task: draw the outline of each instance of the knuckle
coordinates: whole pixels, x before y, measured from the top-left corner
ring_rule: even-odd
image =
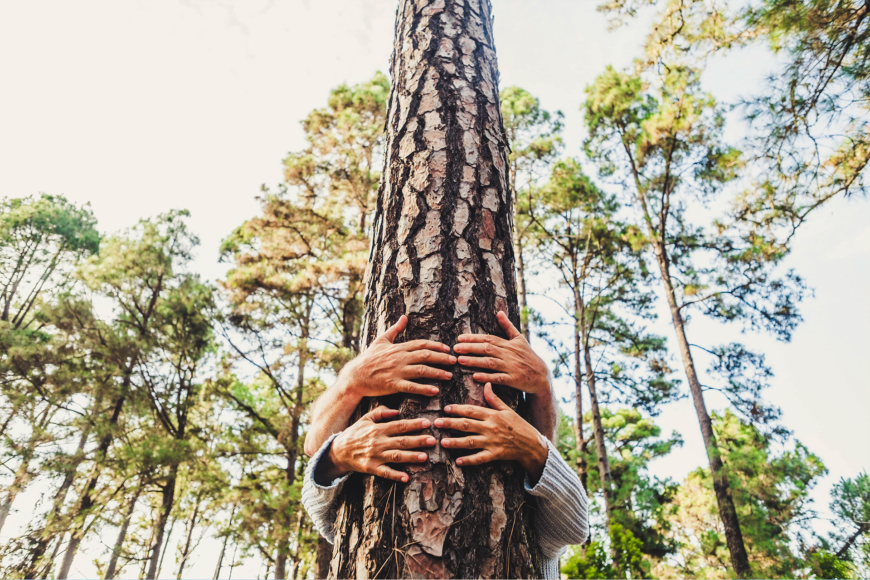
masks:
[[[476,442],[474,438],[470,438],[467,440],[466,447],[470,449],[476,447]]]
[[[400,448],[404,449],[408,448],[408,443],[406,437],[401,437],[397,439],[397,444]]]
[[[394,463],[398,463],[401,459],[401,455],[399,451],[394,451],[390,453],[390,461]]]

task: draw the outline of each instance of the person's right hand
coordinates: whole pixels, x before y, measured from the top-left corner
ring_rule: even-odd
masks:
[[[438,387],[413,382],[418,379],[450,380],[452,373],[428,365],[451,365],[456,363],[456,357],[449,355],[450,349],[447,345],[438,342],[426,340],[415,340],[404,343],[394,344],[395,339],[405,328],[408,321],[407,316],[403,315],[398,322],[380,336],[362,353],[345,367],[349,387],[360,397],[372,397],[398,393],[404,393],[431,396],[437,395],[439,391]]]
[[[429,427],[431,421],[424,419],[412,419],[386,422],[382,421],[396,417],[400,411],[381,406],[366,414],[358,421],[350,426],[332,441],[328,456],[329,461],[322,461],[316,479],[320,481],[331,481],[349,472],[355,472],[372,474],[395,481],[408,482],[407,474],[392,468],[387,464],[398,463],[423,463],[429,458],[425,452],[409,450],[434,446],[437,440],[431,435],[408,435]]]

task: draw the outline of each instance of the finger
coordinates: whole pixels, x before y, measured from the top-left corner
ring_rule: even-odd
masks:
[[[439,389],[432,385],[424,385],[405,380],[400,380],[396,385],[396,391],[410,394],[414,394],[426,396],[434,396],[439,393]]]
[[[505,352],[501,348],[489,342],[466,342],[455,345],[454,349],[457,354],[478,355],[501,356]]]
[[[468,456],[458,458],[456,461],[459,466],[470,466],[479,465],[493,461],[497,459],[496,455],[489,450],[483,450],[479,452]]]
[[[399,334],[404,331],[408,321],[408,316],[402,315],[396,323],[386,330],[382,336],[382,338],[386,339],[389,343],[394,343]]]
[[[422,363],[430,365],[451,365],[457,363],[457,358],[446,353],[433,351],[434,350],[417,350],[410,352],[407,356],[407,362],[412,363]]]
[[[428,419],[407,419],[384,424],[384,429],[383,433],[389,436],[415,431],[427,428],[431,425]]]
[[[455,404],[457,405],[449,405],[444,408],[445,412],[463,417],[468,417],[480,420],[486,419],[492,412],[491,410],[481,406],[474,405]]]
[[[507,315],[502,311],[497,312],[497,320],[500,326],[506,333],[509,341],[517,337],[521,336],[521,334],[514,326],[510,321]]]
[[[491,408],[497,411],[502,411],[510,409],[493,391],[491,382],[486,382],[484,389],[484,395],[487,402]]]
[[[390,409],[384,406],[379,406],[362,417],[362,419],[371,421],[376,423],[384,420],[393,418],[399,414],[399,411],[394,409]]]
[[[428,455],[423,452],[407,451],[391,449],[382,453],[381,456],[386,462],[399,464],[404,463],[421,463],[428,460]]]
[[[458,419],[454,418],[440,418],[435,420],[435,427],[446,429],[451,429],[459,431],[475,433],[480,433],[485,430],[485,424],[481,421],[473,420],[462,418]]]
[[[511,386],[522,390],[521,385],[515,385],[511,376],[505,373],[500,373],[490,374],[477,372],[472,374],[472,378],[479,383],[484,383],[489,382],[500,385]]]
[[[386,479],[394,481],[404,482],[408,482],[408,475],[404,473],[391,468],[384,464],[377,466],[373,473],[373,474]]]
[[[431,351],[450,353],[450,348],[448,345],[435,341],[419,339],[421,340],[415,340],[404,343],[405,350],[409,351],[424,350],[433,350]]]
[[[470,437],[450,438],[446,437],[442,438],[441,443],[443,447],[458,449],[481,449],[485,447],[486,441],[485,437],[479,436],[475,437]]]
[[[392,449],[415,449],[425,447],[435,446],[436,440],[432,435],[421,435],[419,436],[400,436],[387,438],[386,443],[387,448]]]
[[[506,341],[494,335],[482,334],[462,334],[457,337],[458,342],[463,343],[490,343],[497,346],[503,345]]]
[[[453,376],[451,372],[424,365],[410,365],[405,367],[404,372],[405,378],[425,378],[441,380],[449,380]]]
[[[482,368],[499,371],[507,370],[508,366],[504,360],[492,357],[476,357],[460,356],[458,360],[459,364],[467,367]]]

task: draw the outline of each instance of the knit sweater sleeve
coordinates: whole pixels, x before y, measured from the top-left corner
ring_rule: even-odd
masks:
[[[324,455],[329,452],[332,442],[338,434],[333,434],[310,460],[306,468],[301,495],[301,501],[312,521],[314,526],[325,539],[333,544],[334,539],[334,527],[337,517],[337,499],[348,475],[338,478],[331,482],[319,482],[314,478],[317,468]]]
[[[548,558],[554,558],[561,554],[566,546],[585,543],[589,533],[587,496],[579,477],[564,460],[552,443],[548,441],[548,457],[542,474],[536,485],[531,486],[527,476],[525,486],[526,492],[537,498],[536,526],[540,545],[543,555]]]

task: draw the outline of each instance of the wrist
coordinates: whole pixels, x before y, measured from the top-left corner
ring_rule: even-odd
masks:
[[[529,452],[525,454],[521,464],[529,476],[529,480],[533,485],[537,483],[543,473],[549,454],[549,446],[545,437],[535,430],[532,440],[529,445]]]
[[[358,375],[356,368],[358,359],[354,359],[345,365],[340,372],[338,377],[337,384],[343,397],[350,400],[354,403],[354,407],[362,401],[363,385],[359,384]]]

